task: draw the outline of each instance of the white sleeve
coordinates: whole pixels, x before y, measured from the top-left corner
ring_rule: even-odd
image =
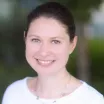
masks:
[[[99,97],[98,99],[94,99],[92,103],[90,104],[104,104],[104,96]]]
[[[21,80],[22,81],[18,81],[20,80],[16,81],[7,87],[6,91],[5,91],[3,96],[2,103],[0,104],[17,104],[19,102],[18,99],[22,100],[20,99],[22,98],[21,95],[22,97],[23,87],[23,81]]]
[[[13,96],[13,92],[11,88],[9,86],[4,93],[3,97],[2,102],[1,104],[14,104],[12,103],[14,98]]]

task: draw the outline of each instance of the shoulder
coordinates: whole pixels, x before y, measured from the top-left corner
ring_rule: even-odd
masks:
[[[83,87],[83,91],[87,92],[85,93],[88,94],[98,96],[104,96],[94,88],[88,84],[84,82],[82,89]]]
[[[18,80],[14,82],[7,87],[6,92],[18,91],[17,90],[17,89],[20,90],[24,89],[22,88],[26,86],[26,82],[27,76],[26,78]]]
[[[94,102],[90,104],[103,104],[104,102],[104,98],[103,95],[94,88],[88,84],[84,82],[83,83],[83,84],[81,88],[80,89],[81,93],[82,91],[82,96],[80,96],[84,99],[88,99],[85,101],[89,100],[87,101]],[[103,103],[101,103],[102,101]]]
[[[21,96],[23,91],[25,91],[26,84],[27,76],[26,78],[16,81],[9,85],[6,89],[4,93],[3,99],[2,100],[2,104],[3,104],[7,104],[5,103],[3,102],[7,102],[12,101],[9,99],[13,99],[12,100],[19,96]],[[6,103],[8,104],[10,104],[10,103]]]

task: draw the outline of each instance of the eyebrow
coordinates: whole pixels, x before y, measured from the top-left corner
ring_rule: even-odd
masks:
[[[64,39],[64,37],[60,37],[56,36],[57,37],[49,37],[52,39]],[[28,37],[33,37],[31,36],[35,37],[40,38],[40,37],[34,34],[30,34],[32,35],[28,35]]]
[[[60,39],[64,39],[64,37],[50,37],[53,39],[58,39],[56,38]]]
[[[32,34],[27,36],[30,37],[34,36],[39,38],[39,36],[38,36],[34,34],[35,35]]]

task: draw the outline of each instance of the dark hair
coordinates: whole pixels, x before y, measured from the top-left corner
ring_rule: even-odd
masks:
[[[42,17],[53,18],[57,20],[61,23],[67,27],[67,31],[69,35],[71,41],[72,41],[75,35],[75,26],[73,17],[71,13],[65,6],[60,4],[61,3],[53,2],[49,2],[45,3],[41,5],[38,6],[33,10],[32,11],[28,16],[27,19],[27,23],[26,36],[27,34],[27,33],[30,23],[34,20],[38,18],[44,16]]]

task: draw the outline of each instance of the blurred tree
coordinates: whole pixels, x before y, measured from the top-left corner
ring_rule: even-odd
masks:
[[[0,28],[0,35],[2,36],[1,39],[2,37],[1,53],[0,53],[2,57],[1,57],[2,62],[4,62],[8,68],[17,64],[17,62],[24,60],[22,59],[18,59],[21,58],[19,57],[24,58],[20,56],[24,56],[23,55],[23,54],[21,55],[21,54],[23,51],[23,37],[24,23],[25,19],[23,18],[25,13],[23,11],[21,7],[20,2],[19,0],[10,1],[8,0],[3,0],[5,1],[0,1],[0,6],[1,4],[0,11],[1,9],[0,16],[0,23],[1,21]]]
[[[2,63],[4,61],[8,63],[8,64],[12,63],[10,61],[12,61],[12,56],[10,60],[9,61],[9,57],[7,56],[11,56],[12,52],[13,51],[10,51],[11,46],[10,46],[9,42],[8,44],[10,37],[9,39],[10,31],[9,32],[10,28],[8,25],[11,17],[12,7],[12,2],[9,2],[5,0],[4,1],[0,1],[0,23],[1,21],[0,25],[0,29],[1,35],[0,33],[1,37],[1,42],[0,40],[1,44],[1,52],[0,50],[1,54],[2,58],[1,56]]]
[[[88,57],[88,49],[87,40],[85,35],[85,31],[83,30],[87,27],[85,27],[88,21],[90,20],[91,12],[92,9],[98,9],[99,5],[104,1],[102,0],[86,0],[88,1],[80,0],[41,0],[42,2],[51,1],[56,1],[61,3],[67,6],[72,12],[74,16],[76,22],[77,30],[76,28],[77,32],[77,35],[79,35],[78,38],[79,38],[77,50],[77,74],[79,78],[87,82],[90,82],[90,72],[89,67],[90,63]]]

